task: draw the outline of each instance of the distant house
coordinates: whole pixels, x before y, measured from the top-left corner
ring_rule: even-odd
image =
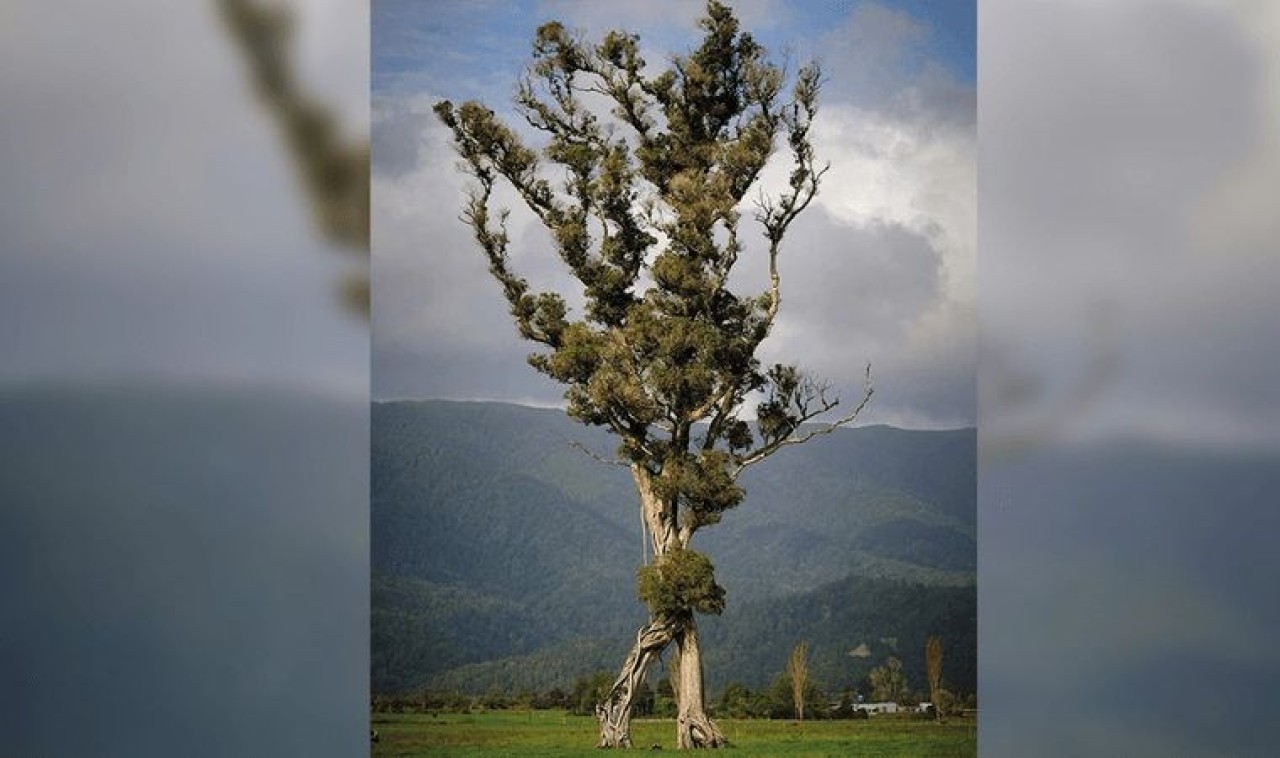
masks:
[[[900,706],[894,702],[860,702],[853,705],[854,710],[864,711],[869,714],[888,713],[896,713],[901,710]]]

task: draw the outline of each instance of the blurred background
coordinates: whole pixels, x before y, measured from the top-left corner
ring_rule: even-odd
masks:
[[[0,756],[149,756],[358,755],[367,748],[368,562],[368,336],[361,295],[367,236],[368,8],[352,2],[26,2],[0,4],[0,608]]]
[[[1280,613],[1270,600],[1280,564],[1270,539],[1280,525],[1276,494],[1280,487],[1280,303],[1273,294],[1280,277],[1280,218],[1273,212],[1280,181],[1280,10],[1269,2],[1021,2],[986,0],[979,4],[979,635],[980,747],[983,755],[1262,755],[1275,751],[1269,716],[1280,659],[1270,638]]]
[[[174,3],[15,0],[0,8],[0,604],[0,755],[357,755],[367,748],[368,326],[364,314],[360,154],[368,140],[368,7],[338,0]],[[1279,256],[1280,12],[1269,2],[986,0],[979,4],[980,748],[984,755],[1233,755],[1270,753],[1269,717],[1280,660],[1267,634],[1280,620],[1271,596],[1280,561],[1271,545],[1280,462]]]

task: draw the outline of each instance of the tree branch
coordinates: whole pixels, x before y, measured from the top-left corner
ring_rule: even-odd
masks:
[[[369,141],[348,139],[339,133],[337,118],[318,99],[303,91],[289,59],[293,20],[291,14],[279,5],[258,0],[219,0],[218,6],[224,20],[245,57],[249,73],[261,99],[282,132],[287,147],[302,178],[314,219],[325,234],[351,251],[367,257],[370,246],[370,184]],[[347,276],[342,289],[347,304],[368,318],[370,305],[368,268]]]
[[[625,467],[629,467],[631,463],[616,458],[612,459],[606,458],[594,452],[581,443],[576,441],[570,441],[568,444],[596,461],[608,465],[615,465]]]
[[[868,404],[875,392],[872,384],[870,363],[865,370],[863,393],[860,402],[850,413],[835,421],[812,428],[801,434],[795,434],[803,423],[834,408],[839,404],[839,400],[829,401],[823,400],[821,409],[810,412],[805,410],[796,422],[794,430],[790,434],[766,443],[762,446],[740,457],[731,477],[735,479],[748,467],[772,455],[785,446],[801,444],[819,435],[828,434],[839,428],[853,422]]]

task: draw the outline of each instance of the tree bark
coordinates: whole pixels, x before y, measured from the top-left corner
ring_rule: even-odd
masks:
[[[637,632],[636,641],[607,697],[595,707],[600,727],[599,748],[631,748],[630,722],[637,689],[654,660],[673,640],[677,645],[672,661],[674,694],[677,704],[677,748],[719,748],[727,743],[722,734],[706,713],[700,645],[694,614],[692,610],[676,615],[657,616]],[[635,464],[631,469],[640,495],[642,514],[651,536],[654,556],[660,558],[672,549],[685,548],[692,531],[677,529],[674,503],[666,503],[654,493],[652,474]]]
[[[682,749],[718,748],[727,744],[723,735],[706,713],[703,680],[703,667],[700,654],[700,643],[694,616],[690,612],[674,638],[679,656],[678,683],[677,748]]]
[[[666,616],[654,619],[638,631],[635,644],[625,660],[620,673],[604,702],[596,705],[596,715],[600,725],[600,735],[599,748],[631,748],[630,721],[637,688],[653,661],[672,640],[680,627],[679,620]]]
[[[636,641],[624,662],[620,672],[606,698],[596,706],[596,714],[600,727],[599,748],[631,748],[630,723],[636,691],[653,661],[670,643],[680,627],[679,619],[660,615],[638,631]],[[671,547],[674,538],[669,509],[655,493],[651,474],[638,463],[630,467],[640,496],[640,506],[645,525],[651,536],[654,557],[659,558]]]

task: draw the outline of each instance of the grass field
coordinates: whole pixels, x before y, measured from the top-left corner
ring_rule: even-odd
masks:
[[[375,714],[372,727],[379,732],[379,740],[373,747],[373,757],[454,756],[602,756],[594,747],[598,735],[594,718],[569,715],[562,711],[497,711],[480,714]],[[726,757],[751,756],[863,756],[913,758],[963,758],[977,755],[976,719],[958,719],[941,726],[930,721],[877,718],[866,720],[804,722],[719,719],[718,723],[729,741]],[[666,751],[675,750],[675,727],[672,719],[646,719],[633,721],[633,742],[639,749],[659,745]]]

